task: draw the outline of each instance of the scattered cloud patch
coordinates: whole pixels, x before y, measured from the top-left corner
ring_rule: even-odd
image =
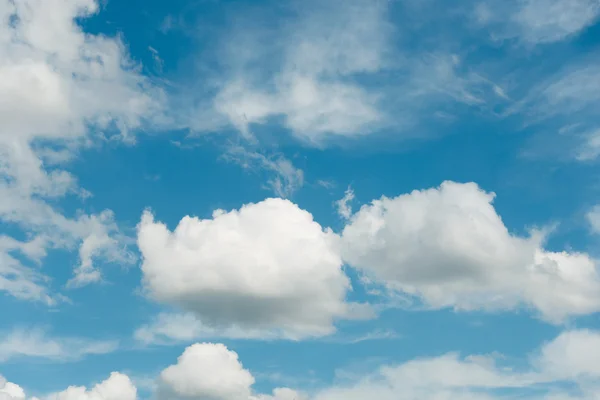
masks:
[[[3,223],[17,225],[33,237],[45,250],[80,246],[80,263],[71,282],[72,286],[79,286],[99,280],[100,274],[91,261],[102,256],[122,260],[127,257],[115,243],[119,240],[111,214],[87,215],[71,218],[59,211],[49,202],[86,192],[78,186],[76,178],[59,165],[71,159],[73,149],[115,136],[133,140],[132,133],[150,119],[159,122],[164,94],[141,75],[128,56],[124,45],[118,38],[84,33],[76,21],[92,16],[100,10],[95,0],[35,0],[15,1],[1,0],[0,6],[0,117],[3,121],[0,130],[0,216]],[[2,250],[0,257],[9,261],[0,268],[0,289],[20,298],[52,303],[44,277],[9,252],[24,248]]]
[[[4,362],[12,359],[27,358],[34,358],[47,359],[62,362],[67,362],[76,361],[86,356],[98,354],[104,354],[114,352],[118,347],[118,341],[98,341],[79,338],[59,337],[50,337],[41,329],[14,329],[10,332],[5,332],[3,338],[0,342],[0,362]]]

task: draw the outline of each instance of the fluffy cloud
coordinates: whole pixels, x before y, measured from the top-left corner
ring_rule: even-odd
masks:
[[[27,330],[14,329],[10,332],[4,332],[2,340],[0,340],[0,363],[10,359],[24,357],[49,359],[59,361],[74,361],[88,355],[109,353],[116,350],[118,346],[118,342],[114,341],[96,341],[77,338],[63,338],[49,337],[40,329]]]
[[[243,368],[238,359],[238,355],[221,344],[204,343],[189,346],[178,359],[177,364],[170,366],[161,372],[160,379],[164,385],[168,386],[173,393],[184,398],[200,398],[210,400],[247,399],[250,397],[250,387],[256,382],[250,372]]]
[[[89,390],[81,386],[72,386],[61,392],[49,395],[44,399],[49,400],[137,400],[137,390],[128,376],[114,371],[106,380],[96,385]]]
[[[600,333],[588,330],[576,330],[564,332],[552,341],[543,346],[535,362],[539,368],[547,375],[555,379],[578,380],[600,379],[600,366],[597,361],[600,356]]]
[[[272,395],[259,395],[255,397],[252,393],[252,386],[255,380],[251,373],[242,366],[237,354],[221,344],[204,343],[193,345],[187,348],[179,358],[177,364],[170,366],[160,373],[159,399],[194,399],[217,400],[285,400],[300,399],[299,394],[291,389],[283,388],[275,389]]]
[[[88,390],[88,389],[82,386],[70,386],[66,390],[48,395],[43,397],[43,400],[137,400],[137,390],[128,376],[114,371],[107,379]],[[36,397],[27,397],[25,391],[19,386],[6,380],[0,375],[0,400],[41,400]]]
[[[600,280],[595,262],[587,254],[546,252],[541,246],[542,234],[533,232],[530,236],[520,236],[510,233],[492,205],[494,194],[483,191],[474,183],[464,184],[445,182],[438,188],[414,192],[393,198],[384,197],[364,206],[352,216],[342,233],[342,253],[345,261],[392,289],[415,296],[432,308],[452,307],[463,310],[498,310],[513,309],[523,305],[534,308],[546,319],[553,322],[559,322],[570,316],[589,314],[600,310]]]
[[[334,331],[333,321],[338,318],[364,317],[366,310],[362,307],[345,302],[346,293],[350,288],[349,280],[344,273],[337,243],[338,237],[328,229],[323,229],[308,213],[289,201],[281,199],[268,199],[259,203],[245,205],[241,209],[231,211],[217,210],[209,220],[185,216],[172,233],[165,225],[154,221],[151,213],[145,212],[138,228],[138,244],[143,257],[142,267],[144,287],[150,297],[161,302],[178,306],[196,314],[204,326],[229,331],[239,329],[253,331],[273,331],[278,336],[297,338],[326,335]]]
[[[381,365],[374,371],[362,373],[358,376],[349,373],[337,384],[319,389],[308,395],[289,388],[275,388],[271,394],[256,393],[253,389],[255,378],[241,363],[237,354],[222,344],[206,343],[197,343],[186,348],[175,364],[164,369],[158,377],[154,397],[158,400],[188,399],[193,400],[298,400],[306,399],[323,400],[361,400],[367,398],[387,400],[448,399],[474,400],[503,399],[509,392],[521,398],[544,399],[572,399],[584,400],[597,398],[597,390],[600,386],[600,370],[597,365],[598,354],[595,349],[600,348],[600,333],[596,331],[582,330],[565,331],[529,355],[528,363],[515,367],[510,366],[501,354],[461,356],[457,353],[449,353],[434,357],[423,357],[396,364]],[[43,397],[48,400],[135,400],[137,390],[126,375],[114,372],[108,379],[88,390],[84,387],[70,387],[64,391]],[[0,377],[0,400],[14,400],[27,398],[22,388]],[[578,389],[566,391],[568,387]]]
[[[131,257],[116,243],[122,239],[109,211],[96,215],[83,215],[73,218],[64,215],[48,203],[70,195],[88,196],[87,192],[78,187],[76,179],[60,166],[72,157],[74,148],[117,133],[130,137],[129,132],[138,128],[149,118],[161,114],[162,94],[137,72],[119,39],[83,33],[76,21],[98,12],[96,0],[26,0],[22,1],[0,0],[0,119],[0,220],[25,230],[31,242],[21,243],[15,240],[8,246],[0,247],[0,257],[7,262],[0,265],[0,289],[20,298],[40,300],[50,303],[56,301],[47,294],[45,278],[14,256],[14,252],[19,252],[34,263],[38,263],[48,249],[80,247],[80,262],[71,285],[78,286],[101,279],[93,260],[101,257],[126,262]],[[35,253],[26,251],[36,245]]]
[[[10,400],[25,399],[25,392],[20,386],[8,381],[0,375],[0,400]]]

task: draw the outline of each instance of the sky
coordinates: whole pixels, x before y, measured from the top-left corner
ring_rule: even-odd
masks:
[[[600,0],[99,0],[0,0],[0,400],[504,400],[600,400],[600,180]]]

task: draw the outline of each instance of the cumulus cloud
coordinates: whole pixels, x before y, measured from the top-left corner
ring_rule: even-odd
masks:
[[[256,382],[250,372],[243,368],[238,359],[238,355],[221,344],[204,343],[189,346],[178,359],[177,364],[170,366],[161,372],[160,379],[164,385],[168,386],[173,393],[184,398],[203,398],[212,400],[241,399],[247,399],[250,395],[250,387]]]
[[[393,198],[384,197],[364,206],[352,216],[342,233],[342,254],[345,261],[391,289],[416,297],[431,308],[452,307],[459,310],[508,310],[523,306],[534,309],[546,320],[559,323],[572,316],[589,314],[600,310],[600,279],[595,261],[586,254],[545,251],[542,246],[543,235],[537,231],[523,237],[509,232],[492,204],[495,195],[484,191],[473,183],[444,182],[439,188],[416,191]]]
[[[185,349],[184,353],[178,358],[177,364],[168,367],[160,373],[159,399],[195,399],[218,400],[284,400],[301,399],[300,394],[288,388],[279,388],[274,390],[273,395],[253,395],[252,385],[255,383],[255,379],[251,373],[243,367],[238,358],[238,354],[221,344],[205,343],[197,343]]]
[[[82,386],[71,386],[61,392],[52,394],[46,397],[45,400],[137,400],[137,390],[128,376],[114,371],[107,379],[90,389]]]
[[[271,394],[258,393],[252,388],[256,380],[252,373],[244,367],[237,354],[222,344],[208,343],[196,343],[186,348],[175,364],[167,367],[158,375],[154,395],[157,400],[192,399],[221,400],[361,400],[367,398],[390,400],[442,399],[485,400],[502,399],[511,394],[520,398],[592,400],[600,387],[600,370],[597,364],[600,332],[587,330],[569,330],[543,344],[518,366],[511,366],[501,354],[477,355],[462,355],[452,352],[437,356],[421,357],[400,363],[379,365],[374,371],[364,373],[359,376],[350,375],[337,383],[314,390],[309,394],[290,388],[275,388]],[[136,389],[128,376],[114,372],[108,379],[88,390],[84,387],[70,387],[64,391],[44,397],[49,400],[136,400]],[[22,388],[0,377],[0,399],[14,400],[27,398]]]
[[[138,227],[138,245],[143,258],[142,268],[144,288],[148,296],[160,302],[177,306],[195,314],[204,326],[231,332],[240,329],[252,331],[274,331],[278,337],[297,338],[326,335],[334,331],[334,320],[342,318],[363,318],[369,315],[368,309],[362,306],[345,302],[347,292],[351,289],[349,280],[342,270],[342,260],[339,253],[337,235],[315,222],[311,214],[285,199],[268,199],[233,211],[216,210],[211,218],[184,217],[172,233],[164,224],[156,222],[149,212],[145,212]],[[192,325],[197,327],[200,323],[192,321]]]
[[[99,9],[95,0],[29,0],[19,1],[1,0],[0,5],[0,115],[2,122],[0,129],[0,220],[23,229],[39,247],[33,258],[17,241],[7,248],[2,248],[0,257],[8,262],[0,267],[0,289],[20,298],[54,302],[47,292],[45,278],[14,256],[14,252],[19,252],[35,264],[44,256],[46,249],[63,248],[70,249],[80,244],[80,262],[71,285],[76,286],[99,280],[100,275],[92,261],[105,256],[109,259],[123,261],[130,258],[121,245],[116,244],[120,237],[109,211],[96,215],[66,216],[48,203],[70,195],[88,195],[78,186],[76,178],[59,165],[69,160],[75,148],[109,136],[114,137],[113,133],[132,139],[131,132],[142,126],[147,119],[161,115],[162,93],[141,76],[128,56],[120,39],[83,33],[76,20],[94,15]]]
[[[0,400],[10,400],[25,399],[25,393],[23,389],[18,385],[8,381],[0,374]]]
[[[4,332],[3,338],[0,341],[0,362],[4,362],[10,359],[17,358],[37,358],[48,359],[58,361],[76,361],[87,355],[104,354],[112,352],[116,350],[118,346],[118,342],[114,341],[98,341],[69,337],[49,337],[42,329],[14,329],[10,332]]]

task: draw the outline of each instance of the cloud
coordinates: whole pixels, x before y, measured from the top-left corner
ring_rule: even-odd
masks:
[[[597,205],[593,207],[586,213],[586,218],[589,225],[591,231],[596,234],[600,232],[600,205]]]
[[[361,138],[367,135],[391,130],[403,137],[415,137],[415,125],[427,124],[443,109],[451,113],[455,111],[457,105],[486,109],[507,98],[501,88],[463,62],[461,55],[437,49],[412,47],[403,42],[402,34],[405,27],[394,25],[388,16],[396,15],[398,3],[378,0],[330,0],[301,2],[292,1],[284,17],[278,15],[275,27],[265,35],[265,27],[259,24],[241,23],[228,28],[221,40],[223,44],[217,58],[220,66],[213,87],[202,92],[205,97],[192,103],[202,103],[200,108],[193,106],[192,130],[211,131],[233,125],[247,139],[260,137],[261,126],[278,125],[306,144],[322,147],[336,140]],[[429,34],[420,31],[408,33],[423,36]]]
[[[534,127],[543,139],[541,146],[556,146],[556,150],[563,158],[584,162],[589,162],[597,159],[600,154],[600,121],[596,111],[600,105],[600,67],[596,66],[599,60],[587,57],[576,61],[536,83],[529,88],[525,97],[511,105],[506,115],[516,115],[522,118],[526,127]],[[538,142],[535,148],[531,149],[534,153],[540,151]]]
[[[8,400],[25,399],[25,392],[20,386],[8,381],[0,375],[0,400]]]
[[[134,336],[137,341],[143,344],[161,344],[166,345],[184,342],[190,343],[199,340],[219,338],[242,339],[276,339],[281,336],[273,330],[257,328],[248,328],[241,325],[232,325],[225,327],[217,327],[208,325],[202,322],[200,318],[193,313],[171,313],[163,312],[154,317],[150,323],[142,326],[136,330]]]
[[[590,400],[595,398],[594,391],[600,388],[600,370],[597,365],[598,353],[594,350],[600,347],[600,332],[588,330],[569,330],[563,332],[531,353],[518,367],[509,365],[506,358],[499,354],[461,356],[456,351],[436,356],[420,357],[400,363],[379,365],[374,371],[364,373],[357,377],[349,376],[329,386],[324,386],[307,393],[289,388],[276,388],[271,395],[258,393],[253,388],[256,379],[253,374],[243,366],[237,354],[222,344],[208,343],[196,343],[186,348],[175,364],[167,367],[157,377],[154,396],[157,400],[192,399],[221,400],[361,400],[367,398],[390,400],[442,399],[489,400],[518,397],[546,400],[569,399]],[[43,398],[50,400],[136,400],[136,389],[128,376],[113,371],[108,379],[89,390],[83,387],[70,387],[66,390]],[[0,377],[0,400],[3,393],[13,395],[7,400],[24,399],[25,394],[22,388]]]
[[[250,397],[250,387],[256,382],[249,371],[245,370],[239,361],[236,353],[228,350],[223,344],[217,344],[206,343],[189,346],[178,359],[177,364],[170,366],[161,372],[160,379],[174,394],[186,398],[200,398],[213,400],[228,399],[246,399]]]
[[[268,180],[267,187],[276,195],[283,198],[287,198],[304,185],[304,172],[300,169],[295,167],[291,161],[281,154],[268,157],[258,151],[247,149],[242,146],[239,145],[235,146],[230,146],[224,154],[222,158],[236,163],[247,169],[262,169],[276,176]]]
[[[195,399],[218,400],[291,400],[296,399],[301,400],[300,394],[290,389],[284,388],[275,389],[272,395],[261,395],[253,396],[252,391],[252,386],[255,382],[255,378],[248,370],[244,369],[235,352],[230,350],[222,344],[204,343],[197,343],[187,348],[179,358],[177,364],[168,367],[161,372],[160,379],[159,399]]]
[[[214,100],[215,109],[246,135],[250,135],[249,125],[266,122],[273,117],[280,116],[284,117],[284,125],[303,139],[315,142],[324,134],[351,136],[363,134],[373,126],[380,124],[383,118],[377,107],[378,95],[355,81],[356,74],[376,72],[384,66],[384,52],[388,45],[390,25],[385,19],[386,2],[353,0],[348,2],[333,1],[317,3],[312,1],[310,6],[297,8],[298,15],[281,33],[281,46],[277,50],[281,60],[281,72],[267,78],[267,82],[260,81],[259,72],[247,68],[252,60],[241,57],[234,52],[239,38],[232,37],[230,54],[236,54],[233,62],[238,66],[224,85]],[[268,85],[272,86],[273,90],[265,90]]]
[[[392,290],[416,297],[427,306],[435,309],[449,307],[459,310],[510,310],[524,306],[536,310],[544,319],[556,323],[562,322],[569,317],[594,313],[600,310],[600,281],[596,263],[587,254],[545,251],[542,247],[543,234],[534,232],[526,237],[510,233],[493,207],[494,194],[483,191],[474,183],[463,184],[445,181],[439,188],[411,192],[394,198],[383,197],[364,206],[351,217],[342,234],[342,256],[346,262]]]
[[[600,380],[600,367],[596,361],[600,355],[600,333],[588,330],[574,330],[561,333],[558,337],[543,346],[535,362],[539,368],[543,373],[556,379],[572,380],[576,381],[593,379]]]
[[[498,38],[516,38],[529,45],[550,44],[568,39],[595,23],[600,13],[600,2],[596,0],[510,0],[506,1],[490,1],[479,3],[475,10],[475,16],[479,23],[490,25],[494,28],[494,36]]]
[[[521,37],[525,40],[531,43],[549,43],[563,40],[591,25],[597,18],[600,13],[600,2],[597,0],[528,0],[521,2],[521,7],[517,13],[513,15],[513,20],[521,29]]]
[[[344,197],[336,202],[338,214],[346,220],[349,219],[352,214],[352,208],[349,203],[353,201],[355,197],[353,190],[349,186],[344,194]]]
[[[64,391],[46,396],[45,400],[137,400],[137,390],[128,376],[114,371],[107,379],[88,390],[82,386],[71,386]]]
[[[9,334],[7,331],[0,342],[0,363],[15,358],[39,358],[65,362],[76,361],[88,355],[103,354],[109,353],[115,351],[118,346],[118,342],[114,341],[97,341],[78,338],[62,337],[48,337],[44,331],[40,329],[13,329]]]
[[[149,212],[145,212],[138,227],[138,245],[143,258],[142,268],[144,288],[148,296],[162,303],[174,305],[196,314],[202,325],[228,332],[227,328],[277,332],[276,336],[299,339],[306,337],[327,335],[335,331],[334,324],[335,319],[365,317],[371,314],[364,306],[344,302],[347,292],[351,289],[349,280],[342,270],[342,262],[337,245],[338,237],[331,230],[322,228],[307,211],[302,210],[292,202],[281,199],[268,199],[258,203],[247,204],[237,211],[216,210],[208,220],[185,216],[172,233],[164,224],[156,222]]]
[[[73,218],[66,216],[51,204],[65,197],[89,193],[78,186],[76,178],[64,169],[64,163],[69,161],[77,148],[110,138],[134,139],[131,133],[152,119],[157,125],[162,122],[163,93],[139,73],[136,65],[129,59],[123,44],[118,38],[84,33],[76,21],[97,13],[98,6],[95,0],[28,0],[20,1],[0,0],[0,120],[0,220],[20,228],[43,248],[32,261],[38,263],[48,249],[70,249],[80,244],[80,264],[72,281],[73,287],[100,280],[100,274],[91,260],[106,257],[110,260],[125,261],[129,256],[118,243],[121,239],[109,211],[96,215],[83,215]],[[21,245],[1,251],[0,257],[9,261],[9,267],[0,270],[0,289],[20,298],[52,303],[56,301],[47,292],[45,278],[31,268],[30,264],[13,256],[10,252],[21,251]]]

